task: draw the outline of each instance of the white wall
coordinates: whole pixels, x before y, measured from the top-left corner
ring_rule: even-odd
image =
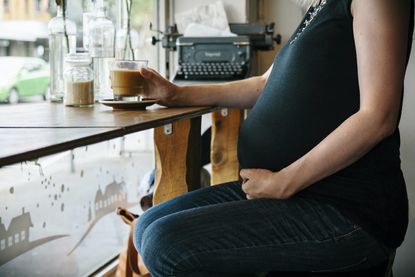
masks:
[[[247,22],[247,0],[221,0],[224,4],[225,10],[227,14],[229,22]],[[199,5],[209,4],[215,2],[211,0],[173,0],[174,6],[174,12],[177,13],[189,10]]]
[[[291,35],[294,30],[298,25],[303,15],[303,10],[297,6],[294,2],[286,0],[263,0],[263,7],[261,8],[260,15],[262,21],[269,22],[275,22],[275,30],[282,35],[282,41],[284,45]]]
[[[282,37],[282,46],[286,43],[297,26],[302,18],[303,13],[301,9],[295,4],[291,1],[285,0],[259,0],[259,12],[258,16],[260,22],[266,23],[275,22],[275,30],[276,34],[280,34]],[[259,67],[258,73],[262,73],[266,71],[270,66],[272,64],[276,54],[280,48],[279,46],[276,46],[274,51],[269,51],[259,52],[258,69]]]
[[[402,166],[406,180],[409,199],[410,211],[410,223],[404,243],[397,251],[397,258],[394,267],[394,276],[399,277],[410,277],[415,276],[415,265],[414,261],[415,251],[415,122],[415,53],[415,44],[412,48],[412,52],[406,75],[405,86],[404,105],[400,124],[401,138],[401,152]]]

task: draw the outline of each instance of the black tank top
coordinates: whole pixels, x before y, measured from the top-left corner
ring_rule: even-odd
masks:
[[[324,5],[310,8],[297,30],[278,54],[264,90],[241,128],[238,145],[238,157],[242,168],[263,168],[275,171],[279,171],[304,155],[321,141],[344,121],[359,110],[359,90],[356,53],[353,31],[353,20],[350,10],[351,0],[326,0]],[[385,139],[359,160],[348,167],[312,185],[298,193],[293,197],[311,197],[333,205],[341,212],[389,247],[396,248],[402,243],[408,225],[408,201],[405,184],[400,166],[399,149],[400,145],[399,130]],[[408,39],[408,60],[412,42],[414,6],[411,0],[411,9],[410,27]]]

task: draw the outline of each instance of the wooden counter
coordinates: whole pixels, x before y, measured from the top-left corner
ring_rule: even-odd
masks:
[[[214,107],[167,108],[155,105],[144,110],[116,110],[99,104],[91,108],[76,108],[66,107],[62,104],[40,103],[38,104],[28,104],[4,106],[0,106],[0,167],[29,160],[118,137],[144,130],[155,128],[154,137],[156,161],[156,177],[154,197],[154,204],[159,203],[180,194],[199,187],[200,177],[200,116],[218,109]]]

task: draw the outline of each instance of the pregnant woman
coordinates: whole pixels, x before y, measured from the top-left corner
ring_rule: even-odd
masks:
[[[232,182],[194,191],[162,203],[146,211],[136,222],[134,232],[134,244],[153,277],[180,276],[237,276],[248,273],[276,271],[348,271],[368,269],[386,261],[388,257],[403,241],[407,227],[408,203],[405,185],[400,166],[398,125],[402,106],[404,77],[411,47],[413,27],[413,0],[321,0],[310,7],[301,24],[275,59],[272,66],[265,74],[240,81],[214,85],[179,87],[169,82],[152,69],[141,70],[148,84],[143,96],[157,99],[166,106],[214,105],[252,109],[242,127],[239,135],[238,150],[242,182]]]

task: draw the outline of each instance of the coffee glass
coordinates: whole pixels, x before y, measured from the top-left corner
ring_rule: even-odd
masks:
[[[113,60],[109,62],[110,68],[110,73],[111,87],[113,91],[114,96],[114,100],[129,101],[141,101],[141,95],[144,90],[145,80],[138,71],[142,68],[146,68],[148,64],[148,60],[134,60],[130,61],[118,60]]]

